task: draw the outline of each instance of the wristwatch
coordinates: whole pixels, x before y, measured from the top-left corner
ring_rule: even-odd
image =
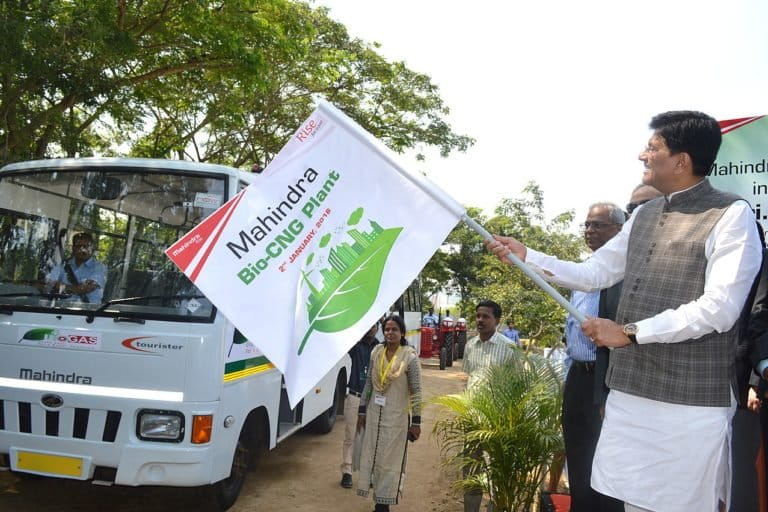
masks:
[[[623,326],[623,332],[629,339],[631,343],[637,344],[636,335],[638,331],[638,327],[636,323],[628,323]]]

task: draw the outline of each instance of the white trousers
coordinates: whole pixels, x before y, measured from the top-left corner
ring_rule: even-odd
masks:
[[[709,407],[672,404],[647,399],[620,392],[614,389],[608,394],[603,425],[593,462],[591,485],[597,491],[628,503],[635,508],[626,510],[648,510],[656,512],[716,512],[720,500],[728,504],[730,485],[730,456],[731,420],[737,403],[732,399],[731,407]]]

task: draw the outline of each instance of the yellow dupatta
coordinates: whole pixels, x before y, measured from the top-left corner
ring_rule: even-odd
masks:
[[[377,346],[372,355],[372,381],[374,392],[384,393],[388,388],[392,381],[398,378],[406,369],[406,359],[408,352],[405,347],[399,346],[391,360],[387,361],[386,356],[386,344]]]

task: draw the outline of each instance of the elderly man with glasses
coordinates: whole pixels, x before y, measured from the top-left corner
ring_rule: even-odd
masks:
[[[564,389],[562,422],[568,470],[572,512],[623,512],[623,503],[601,494],[590,487],[591,467],[602,424],[602,410],[607,394],[604,383],[606,365],[602,365],[602,374],[596,371],[597,346],[582,331],[578,321],[570,314],[566,321],[566,334],[567,352],[566,365],[569,369]],[[590,206],[586,220],[582,226],[582,232],[587,246],[594,252],[604,245],[620,231],[625,221],[625,213],[614,203],[596,203]],[[602,315],[610,298],[615,305],[620,294],[621,282],[608,289],[589,292],[573,291],[570,302],[585,315],[596,317]]]

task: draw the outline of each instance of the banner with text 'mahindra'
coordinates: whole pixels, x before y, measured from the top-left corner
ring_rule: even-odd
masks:
[[[323,101],[254,183],[235,196],[165,252],[231,322],[284,374],[290,402],[294,406],[381,316],[413,280],[464,213],[463,208],[420,175],[412,175],[398,165],[389,150],[333,106]]]
[[[762,224],[764,230],[768,230],[768,150],[768,116],[758,115],[750,117],[720,121],[722,137],[722,143],[716,159],[709,172],[709,179],[714,187],[737,194],[749,202],[755,214],[756,220]]]

